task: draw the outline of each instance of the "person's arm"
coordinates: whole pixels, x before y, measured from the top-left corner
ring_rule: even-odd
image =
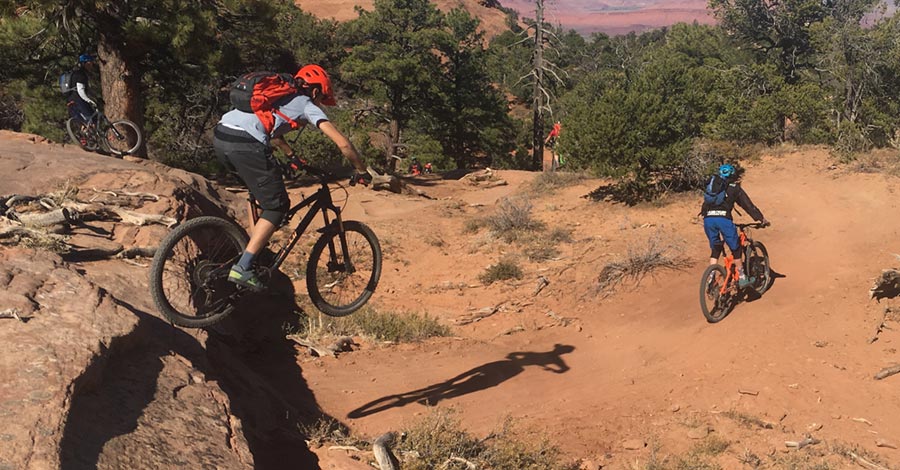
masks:
[[[279,136],[280,137],[272,137],[270,140],[271,144],[276,147],[280,150],[290,159],[295,158],[295,153],[293,149],[286,141],[283,137]]]
[[[361,173],[367,172],[367,167],[363,162],[361,157],[350,140],[346,137],[329,121],[323,121],[318,124],[318,128],[337,145],[343,156],[347,158],[356,170]]]
[[[87,95],[86,91],[86,87],[84,83],[78,82],[76,85],[76,89],[78,94],[82,99],[90,104],[95,107],[97,106],[95,102]]]
[[[736,199],[736,203],[747,212],[747,214],[757,221],[765,223],[768,222],[760,211],[753,203],[745,191],[739,186],[737,186]]]

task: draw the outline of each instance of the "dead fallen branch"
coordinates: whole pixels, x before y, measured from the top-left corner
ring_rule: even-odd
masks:
[[[46,213],[35,212],[19,214],[15,214],[15,219],[23,225],[29,227],[36,228],[52,226],[62,224],[69,224],[76,221],[76,217],[66,208],[59,208]]]
[[[9,308],[4,310],[0,311],[0,318],[13,318],[23,322],[27,320],[18,314],[18,309],[14,308]]]
[[[900,373],[900,365],[893,365],[895,366],[890,366],[882,369],[882,370],[875,374],[874,378],[877,380],[881,380],[890,376]]]
[[[177,223],[176,219],[159,214],[145,214],[134,211],[115,205],[108,205],[97,203],[89,203],[67,202],[64,207],[79,214],[83,220],[100,220],[117,219],[124,223],[140,226],[156,223],[170,227]]]
[[[336,353],[330,350],[325,346],[319,344],[308,340],[297,335],[288,335],[286,338],[297,343],[309,349],[317,355],[317,356],[322,357],[328,356],[332,357],[336,357]]]
[[[124,196],[137,198],[142,201],[159,201],[161,197],[155,194],[138,192],[130,192],[122,190],[117,191],[107,190],[99,190],[96,188],[91,188],[95,193],[106,194],[110,195],[113,197],[118,198]]]
[[[875,284],[870,290],[870,298],[880,301],[880,299],[897,297],[900,293],[900,271],[893,269],[887,269],[882,271],[880,277],[875,280]]]
[[[538,283],[533,293],[532,292],[532,296],[536,296],[537,295],[548,285],[549,285],[549,281],[543,276],[539,276],[538,281]]]
[[[821,441],[811,436],[806,436],[803,440],[799,441],[786,441],[785,444],[786,447],[801,449],[807,446],[819,444]]]
[[[492,307],[486,307],[474,312],[463,318],[456,320],[457,325],[465,325],[480,321],[482,319],[489,317],[502,310],[502,303]]]
[[[873,470],[889,470],[889,469],[880,465],[874,463],[867,460],[852,451],[848,453],[851,458],[860,465],[866,468]]]
[[[347,336],[341,337],[336,340],[331,344],[327,346],[311,341],[298,335],[288,335],[287,339],[293,341],[302,346],[306,347],[320,357],[328,356],[332,357],[336,357],[339,352],[343,352],[352,351],[352,346],[356,345],[352,338]]]
[[[868,340],[868,344],[872,344],[879,339],[879,335],[887,328],[887,322],[892,311],[891,307],[885,307],[883,311],[883,316],[878,326],[874,335]]]
[[[154,257],[157,249],[156,247],[132,247],[124,250],[115,255],[117,258],[124,259],[131,259],[140,257],[145,258],[150,258]]]
[[[390,446],[393,442],[396,436],[394,432],[388,432],[377,438],[373,444],[373,450],[375,458],[381,470],[399,470],[399,465],[395,456],[391,453]]]

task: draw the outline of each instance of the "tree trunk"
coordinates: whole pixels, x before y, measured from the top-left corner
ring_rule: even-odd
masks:
[[[536,7],[534,58],[533,71],[534,75],[533,98],[533,147],[532,170],[543,170],[543,153],[544,148],[543,131],[543,53],[543,0],[537,0]]]
[[[118,119],[127,119],[135,123],[139,129],[144,130],[143,107],[143,99],[140,89],[140,75],[135,62],[130,60],[125,51],[126,46],[112,35],[101,33],[98,51],[100,59],[100,68],[102,92],[105,107],[104,111],[112,122]],[[138,156],[146,157],[146,146],[143,144],[134,154]]]
[[[396,166],[397,160],[393,158],[394,146],[401,143],[400,140],[400,125],[399,121],[396,117],[392,117],[389,126],[389,142],[387,167],[386,171],[392,174],[397,171]]]

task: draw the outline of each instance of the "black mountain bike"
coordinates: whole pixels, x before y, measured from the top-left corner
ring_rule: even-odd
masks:
[[[69,137],[83,149],[87,151],[99,151],[116,156],[128,155],[134,152],[141,146],[143,139],[142,133],[136,124],[128,120],[119,120],[111,122],[103,112],[99,110],[86,122],[76,116],[67,120],[66,127]]]
[[[185,327],[207,327],[221,320],[234,310],[239,300],[252,292],[227,280],[231,267],[240,257],[249,239],[245,231],[232,221],[212,216],[201,216],[187,221],[170,232],[162,241],[154,257],[150,271],[150,289],[157,308],[174,324]],[[300,169],[316,177],[320,186],[317,191],[289,209],[281,226],[286,226],[296,213],[308,207],[302,219],[284,246],[276,253],[271,261],[254,267],[261,280],[266,281],[277,271],[316,216],[321,213],[325,225],[318,230],[321,234],[311,251],[306,270],[306,283],[309,295],[315,307],[329,316],[346,316],[361,308],[372,296],[379,280],[382,268],[382,251],[377,237],[369,227],[359,221],[343,221],[340,208],[334,204],[328,182],[333,176],[323,171],[303,164]],[[250,201],[252,221],[258,221],[259,207],[251,194]]]
[[[746,274],[751,280],[751,285],[746,289],[740,289],[733,256],[729,255],[724,258],[724,266],[717,264],[708,266],[702,275],[700,287],[700,299],[701,309],[708,322],[715,323],[723,319],[736,305],[747,294],[752,290],[759,297],[767,291],[772,281],[772,274],[767,250],[761,242],[753,240],[750,235],[750,228],[763,228],[767,226],[760,223],[735,224],[739,231],[741,251],[741,257]]]

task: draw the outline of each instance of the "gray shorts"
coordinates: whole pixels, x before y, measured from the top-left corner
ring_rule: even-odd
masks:
[[[284,212],[290,207],[290,201],[284,183],[282,173],[269,147],[261,143],[245,132],[218,125],[214,132],[213,147],[218,158],[230,171],[236,171],[263,210],[279,211]]]

